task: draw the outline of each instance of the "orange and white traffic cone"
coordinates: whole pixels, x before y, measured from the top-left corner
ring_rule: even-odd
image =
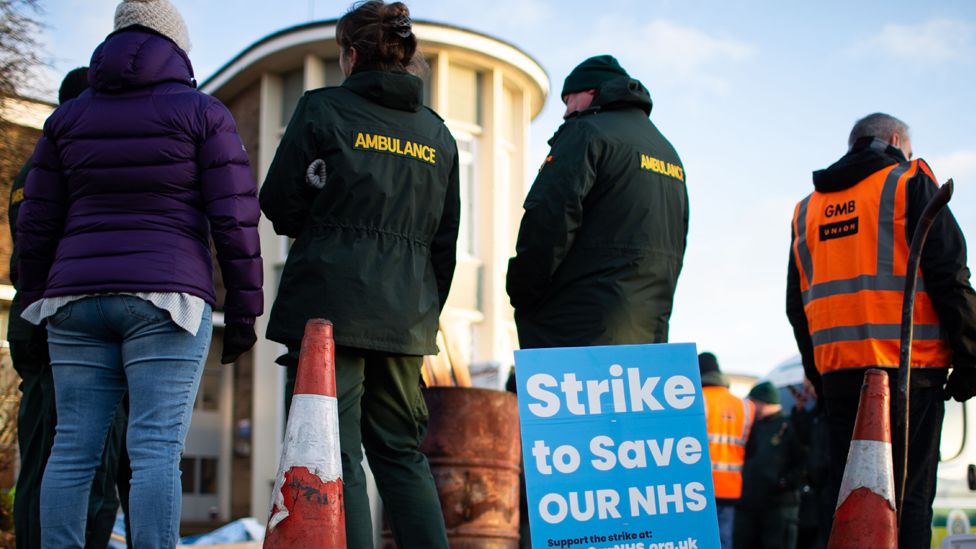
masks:
[[[287,424],[282,456],[272,496],[272,506],[263,547],[269,549],[306,547],[327,549],[346,548],[342,475],[340,454],[335,374],[333,328],[331,322],[320,319],[310,319],[306,325],[299,360],[296,383]]]
[[[897,548],[897,529],[890,421],[889,415],[890,399],[888,375],[880,370],[872,369],[865,373],[854,430],[834,517],[828,549]]]

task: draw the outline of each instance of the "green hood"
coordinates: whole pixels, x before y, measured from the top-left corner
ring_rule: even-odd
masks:
[[[423,105],[423,81],[418,77],[405,72],[363,71],[352,74],[343,82],[342,86],[373,102],[393,109],[412,112],[418,112]]]
[[[581,113],[590,112],[596,110],[607,110],[629,108],[639,108],[649,116],[652,109],[652,101],[648,91],[639,80],[623,76],[608,81],[598,89],[590,108]]]

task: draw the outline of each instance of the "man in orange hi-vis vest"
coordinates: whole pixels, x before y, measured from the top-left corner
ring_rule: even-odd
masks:
[[[890,374],[892,388],[897,384],[901,312],[910,242],[924,208],[937,189],[934,173],[923,160],[913,160],[907,125],[890,115],[875,113],[858,121],[850,133],[848,153],[830,167],[813,173],[814,192],[797,204],[794,212],[787,294],[787,311],[802,357],[806,375],[814,385],[828,418],[830,467],[826,490],[831,502],[836,501],[852,435],[864,371],[869,368],[882,368]],[[964,237],[951,212],[946,208],[936,219],[923,252],[914,315],[914,341],[912,347],[907,481],[898,547],[930,547],[932,511],[945,399],[952,397],[961,402],[976,394],[976,297],[970,284]],[[897,431],[892,438],[896,446],[903,443]]]
[[[735,507],[742,493],[742,472],[745,459],[745,448],[755,416],[755,406],[751,401],[738,398],[730,393],[728,380],[721,372],[715,355],[705,351],[698,356],[706,414],[706,426],[709,443],[709,450],[718,517],[720,539],[722,549],[732,549]]]

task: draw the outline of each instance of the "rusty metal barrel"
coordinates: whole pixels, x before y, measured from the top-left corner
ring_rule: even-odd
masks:
[[[517,400],[514,394],[501,391],[455,387],[432,387],[424,390],[424,396],[429,412],[428,428],[421,450],[428,458],[437,487],[448,533],[449,544],[452,549],[517,549],[519,544],[519,480],[521,453]],[[391,532],[383,529],[383,548],[395,548]]]

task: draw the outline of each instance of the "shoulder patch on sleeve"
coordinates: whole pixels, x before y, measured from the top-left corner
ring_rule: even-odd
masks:
[[[553,161],[554,157],[551,151],[546,157],[542,164],[540,165],[539,170],[538,170],[540,174],[546,166],[547,165],[551,162]]]

